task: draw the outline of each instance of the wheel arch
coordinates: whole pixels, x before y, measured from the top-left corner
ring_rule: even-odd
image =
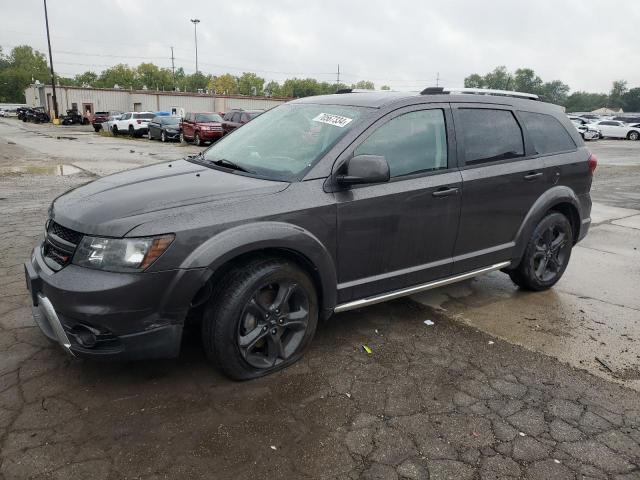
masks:
[[[569,188],[565,186],[557,186],[548,190],[538,198],[525,217],[520,226],[516,235],[514,252],[510,269],[516,268],[519,264],[526,248],[527,243],[531,236],[533,231],[538,223],[551,211],[556,211],[566,216],[569,220],[571,224],[573,232],[573,242],[576,243],[580,237],[580,231],[582,224],[582,218],[580,212],[580,203],[575,193]]]
[[[202,295],[209,291],[211,286],[233,268],[237,268],[257,258],[281,258],[295,263],[308,274],[316,286],[322,316],[328,316],[335,306],[337,299],[337,278],[332,256],[326,248],[314,235],[298,226],[279,222],[259,222],[255,224],[242,225],[219,233],[197,248],[183,263],[182,268],[205,268],[206,272],[203,276],[203,284],[200,291],[195,295],[193,304],[200,303]]]

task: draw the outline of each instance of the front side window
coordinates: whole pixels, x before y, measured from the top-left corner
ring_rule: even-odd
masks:
[[[524,125],[530,136],[537,154],[541,155],[573,150],[576,148],[574,141],[566,130],[558,120],[550,115],[528,112],[520,112]]]
[[[224,160],[232,162],[253,174],[272,179],[291,181],[300,180],[313,165],[350,130],[357,124],[366,108],[339,105],[309,104],[301,104],[292,103],[282,105],[263,113],[231,135],[223,137],[204,152],[202,162],[220,162]]]
[[[355,149],[354,155],[366,154],[384,156],[389,165],[391,177],[396,177],[447,168],[447,145],[446,126],[443,111],[439,109],[410,112],[399,116],[384,124]]]
[[[512,112],[507,110],[461,108],[457,111],[459,121],[456,125],[457,134],[461,137],[464,143],[465,152],[464,156],[466,165],[470,165],[514,158],[524,156],[524,143],[521,129]]]

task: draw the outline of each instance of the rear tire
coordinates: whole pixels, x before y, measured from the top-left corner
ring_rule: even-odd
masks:
[[[263,376],[287,367],[301,358],[313,338],[318,323],[318,302],[314,284],[306,273],[291,262],[275,259],[254,260],[232,271],[217,283],[203,315],[202,330],[203,345],[208,358],[213,361],[224,374],[235,380],[246,380]]]
[[[119,133],[117,126],[114,125],[112,128],[112,134],[115,136],[117,136]]]
[[[573,245],[573,233],[571,223],[561,212],[551,212],[541,220],[535,229],[527,245],[521,261],[517,268],[508,272],[511,279],[515,284],[524,289],[538,291],[549,289],[559,281],[568,265]]]

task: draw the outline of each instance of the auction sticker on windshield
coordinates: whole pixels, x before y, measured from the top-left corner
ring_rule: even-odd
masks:
[[[335,126],[342,128],[352,121],[352,119],[347,117],[331,114],[325,113],[321,113],[314,118],[313,117],[313,121],[329,124]]]

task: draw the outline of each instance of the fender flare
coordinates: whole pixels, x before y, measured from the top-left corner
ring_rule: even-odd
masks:
[[[575,193],[569,188],[565,186],[555,186],[543,193],[536,201],[530,209],[521,224],[515,236],[515,246],[512,259],[511,268],[515,268],[519,264],[527,244],[535,228],[548,211],[561,204],[569,204],[573,206],[578,213],[578,228],[580,228],[582,217],[580,203]],[[574,240],[579,237],[579,231],[574,232]]]
[[[322,243],[310,232],[298,226],[282,222],[266,221],[241,225],[222,231],[203,243],[184,260],[180,268],[190,269],[203,268],[207,270],[205,278],[210,278],[221,266],[239,256],[245,254],[266,249],[275,249],[286,250],[298,255],[303,256],[314,269],[322,290],[322,309],[333,309],[337,301],[337,277],[334,262],[330,253]]]

